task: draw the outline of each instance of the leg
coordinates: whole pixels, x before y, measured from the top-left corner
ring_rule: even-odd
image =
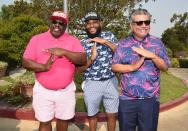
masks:
[[[115,113],[107,113],[107,123],[108,131],[115,131],[116,125],[116,118],[117,114]]]
[[[139,105],[138,123],[138,131],[156,131],[157,129],[158,116],[159,108],[159,102],[158,105],[155,99],[156,98],[149,98],[151,99],[140,100]]]
[[[57,118],[57,122],[56,125],[57,131],[67,131],[68,129],[68,124],[70,120],[74,117],[75,113],[75,103],[76,105],[75,92],[76,87],[73,81],[72,83],[67,86],[65,90],[59,90],[58,93],[55,103],[55,117]]]
[[[116,77],[109,79],[104,82],[102,83],[104,83],[104,87],[105,87],[103,91],[104,92],[103,96],[104,94],[103,100],[103,104],[105,108],[105,110],[107,114],[107,121],[108,131],[114,131],[116,127],[116,118],[118,110],[119,101],[118,86],[118,82],[116,78]]]
[[[153,126],[153,131],[157,131],[158,122],[159,112],[160,108],[160,104],[159,101],[155,101],[154,104],[154,111],[153,124],[154,128]]]
[[[136,130],[137,120],[137,101],[135,100],[121,100],[120,98],[119,105],[118,113],[119,127],[120,131],[134,131]]]
[[[89,127],[90,131],[96,131],[97,125],[97,113],[99,112],[99,108],[102,98],[101,82],[99,81],[94,81],[88,80],[85,82],[84,91],[84,99],[87,110],[87,112],[89,123]]]
[[[39,131],[52,131],[51,121],[47,122],[40,122],[39,129]]]
[[[89,123],[89,131],[96,131],[97,125],[97,115],[93,116],[88,117]]]
[[[33,107],[35,114],[35,118],[39,121],[40,121],[39,127],[39,131],[52,131],[51,121],[54,117],[54,107],[53,98],[50,96],[54,96],[51,91],[45,88],[41,85],[39,84],[41,83],[36,82],[33,89]]]
[[[68,125],[69,121],[67,120],[63,120],[57,119],[57,121],[56,125],[57,131],[67,131],[68,129]]]

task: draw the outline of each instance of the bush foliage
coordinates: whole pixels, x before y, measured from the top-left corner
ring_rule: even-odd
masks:
[[[180,66],[179,62],[177,58],[171,58],[170,63],[171,61],[171,67],[179,68]]]
[[[188,59],[179,59],[179,63],[181,68],[188,68]]]
[[[13,68],[18,67],[21,65],[22,55],[25,48],[29,40],[33,35],[46,31],[48,28],[41,19],[34,17],[26,15],[21,15],[19,16],[14,18],[10,20],[0,24],[0,39],[1,37],[0,46],[0,55],[1,55],[0,59],[9,63],[9,69],[10,67]]]

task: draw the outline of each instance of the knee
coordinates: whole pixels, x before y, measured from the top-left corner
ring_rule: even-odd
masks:
[[[40,125],[44,125],[43,126],[47,125],[51,125],[51,121],[46,121],[48,122],[40,122]]]
[[[107,113],[107,118],[110,119],[116,119],[117,117],[117,113]]]

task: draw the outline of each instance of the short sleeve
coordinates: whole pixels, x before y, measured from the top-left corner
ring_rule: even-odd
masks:
[[[79,39],[75,38],[72,39],[74,39],[73,50],[75,52],[85,52],[85,51]]]
[[[111,38],[111,42],[116,45],[118,45],[118,40],[114,34],[112,32],[110,36]]]
[[[36,49],[37,41],[35,37],[32,37],[27,46],[26,47],[25,52],[24,50],[23,58],[28,59],[35,60],[36,58]]]
[[[170,66],[170,62],[169,58],[167,54],[166,48],[161,40],[160,39],[159,45],[157,49],[157,55],[164,60],[164,61],[168,67]]]
[[[122,46],[121,48],[120,44],[116,43],[118,44],[116,51],[114,53],[112,61],[112,64],[120,64],[121,62],[121,53],[122,55],[121,50]]]

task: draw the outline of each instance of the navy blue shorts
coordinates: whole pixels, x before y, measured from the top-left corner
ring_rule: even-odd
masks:
[[[131,100],[119,100],[118,116],[119,122],[119,127],[120,131],[135,131],[137,127],[138,129],[138,131],[157,131],[158,120],[159,112],[159,105],[160,105],[158,101],[156,101],[156,98],[147,98],[149,99]]]

